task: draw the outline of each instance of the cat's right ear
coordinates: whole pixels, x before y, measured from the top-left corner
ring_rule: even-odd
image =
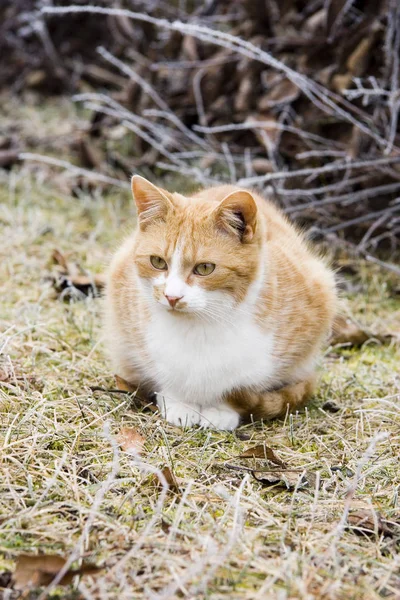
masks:
[[[169,210],[173,209],[172,203],[167,196],[164,190],[159,188],[141,176],[137,175],[132,177],[131,184],[132,193],[137,207],[139,220],[139,226],[143,231],[153,220],[164,220]]]

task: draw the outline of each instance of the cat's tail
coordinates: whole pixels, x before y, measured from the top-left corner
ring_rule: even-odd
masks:
[[[248,391],[236,394],[229,399],[229,403],[239,412],[244,420],[251,421],[257,421],[263,419],[268,420],[277,417],[284,416],[288,413],[293,412],[305,406],[310,399],[314,392],[316,387],[316,377],[313,375],[307,379],[294,384],[287,385],[277,390],[265,392],[261,394]]]

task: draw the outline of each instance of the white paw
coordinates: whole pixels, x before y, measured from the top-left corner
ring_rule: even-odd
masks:
[[[182,427],[191,427],[200,423],[200,407],[196,405],[191,405],[166,397],[161,394],[157,394],[157,404],[161,414],[171,424]]]
[[[222,430],[233,430],[238,426],[240,418],[239,414],[227,405],[221,405],[217,407],[201,407],[201,413],[200,426],[203,428],[212,428]]]

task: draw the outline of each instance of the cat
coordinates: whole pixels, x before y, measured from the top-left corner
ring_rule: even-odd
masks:
[[[323,343],[329,334],[336,308],[336,290],[333,272],[309,246],[303,235],[274,204],[253,191],[227,185],[206,188],[188,197],[159,188],[137,174],[132,179],[132,190],[138,213],[138,226],[133,235],[127,238],[114,257],[108,274],[105,298],[105,336],[115,373],[146,394],[155,393],[160,413],[172,424],[234,430],[243,419],[267,419],[281,415],[304,404],[313,393],[316,363]]]

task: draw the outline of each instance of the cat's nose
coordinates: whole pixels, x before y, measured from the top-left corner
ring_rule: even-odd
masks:
[[[182,299],[183,296],[178,297],[176,296],[171,296],[165,295],[170,305],[170,306],[174,308],[178,301]]]

